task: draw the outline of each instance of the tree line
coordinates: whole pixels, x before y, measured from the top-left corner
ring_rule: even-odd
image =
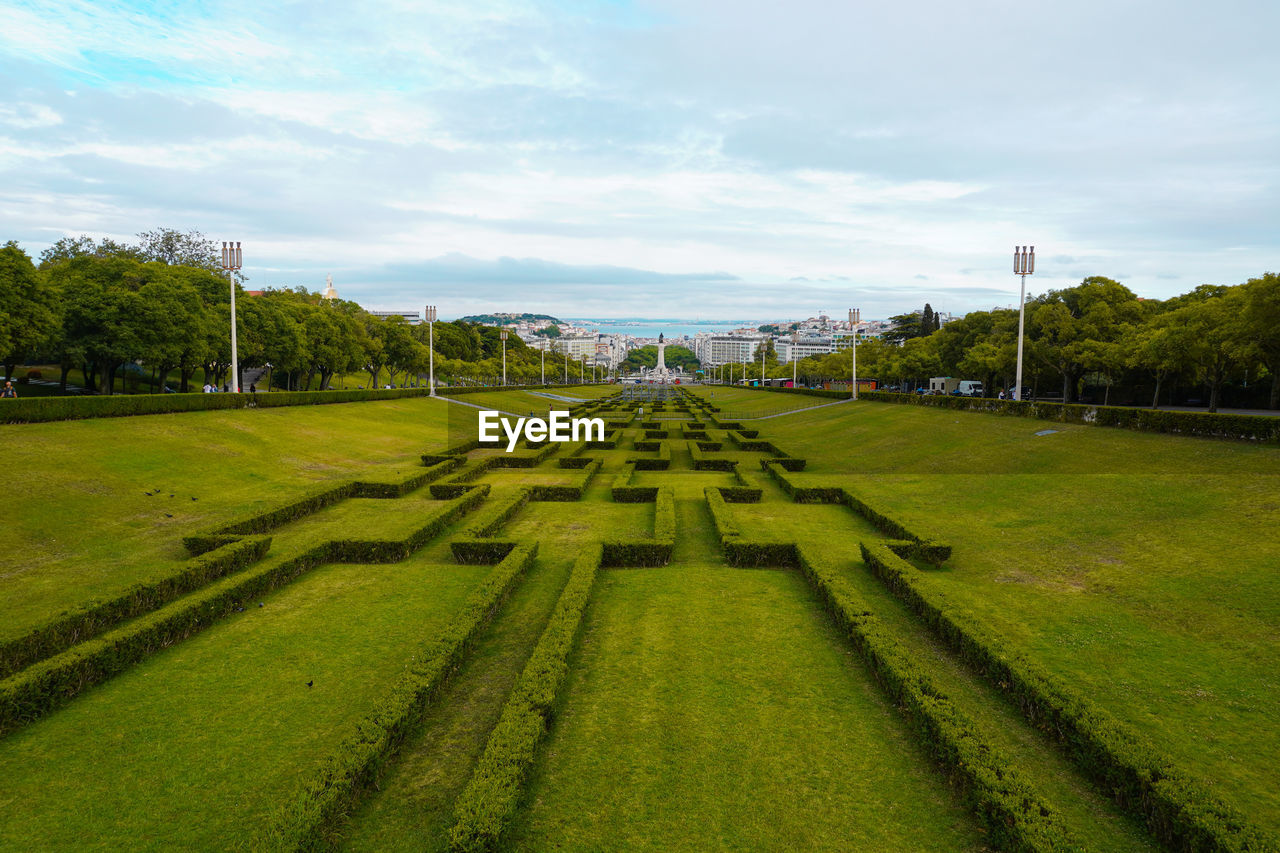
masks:
[[[0,363],[10,378],[18,364],[58,365],[64,392],[70,371],[81,370],[88,388],[111,394],[121,373],[161,391],[173,374],[177,392],[190,392],[195,376],[218,387],[230,380],[230,289],[215,243],[198,232],[160,229],[139,234],[136,244],[84,237],[62,238],[34,260],[13,240],[0,247]],[[270,289],[249,297],[236,281],[238,356],[242,370],[265,369],[263,386],[299,390],[326,390],[335,376],[366,371],[370,384],[416,384],[429,367],[428,327],[371,315],[353,301],[327,300],[303,287]],[[499,329],[465,322],[434,323],[435,371],[440,382],[486,384],[501,380],[503,344]],[[507,380],[513,384],[540,381],[544,357],[513,334],[505,342]],[[590,374],[564,355],[548,352],[545,357],[548,381]]]
[[[1174,388],[1201,395],[1212,412],[1218,408],[1225,387],[1240,392],[1248,383],[1268,385],[1267,407],[1280,409],[1280,275],[1268,273],[1236,286],[1202,285],[1189,292],[1166,300],[1142,299],[1118,281],[1099,276],[1087,277],[1079,285],[1033,297],[1025,305],[1024,386],[1075,403],[1087,386],[1094,402],[1153,405],[1171,401]],[[931,307],[925,311],[901,316],[898,330],[879,339],[861,340],[858,345],[858,376],[910,389],[924,384],[929,377],[945,375],[981,380],[987,389],[1011,387],[1015,383],[1018,310],[977,311],[938,327]],[[803,382],[849,380],[852,356],[846,351],[803,359],[794,369]],[[766,376],[789,378],[794,367],[766,358]],[[760,376],[759,359],[747,368],[747,377]]]

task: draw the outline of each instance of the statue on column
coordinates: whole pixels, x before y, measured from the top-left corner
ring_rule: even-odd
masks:
[[[660,333],[658,341],[658,350],[657,363],[655,369],[656,373],[660,376],[666,376],[668,372],[665,362],[664,350],[665,346],[663,333]]]

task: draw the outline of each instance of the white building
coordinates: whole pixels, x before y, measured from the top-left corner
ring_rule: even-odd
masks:
[[[553,340],[552,346],[555,351],[568,354],[571,359],[593,358],[596,354],[597,335],[593,334],[583,335],[563,335]]]
[[[779,360],[783,362],[789,362],[813,356],[825,355],[835,351],[832,336],[808,336],[800,337],[794,344],[790,336],[783,336],[776,344]]]
[[[403,317],[409,324],[414,325],[421,323],[422,319],[419,311],[398,311],[366,310],[372,316],[380,318]]]
[[[759,347],[763,345],[766,339],[763,335],[757,334],[752,336],[722,335],[699,335],[694,339],[695,355],[704,367],[714,367],[723,364],[751,361],[759,357]]]

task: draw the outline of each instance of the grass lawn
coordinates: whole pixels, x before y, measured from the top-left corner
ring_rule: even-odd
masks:
[[[391,565],[333,565],[319,568],[246,610],[149,659],[75,700],[62,710],[0,740],[0,812],[6,815],[0,849],[223,849],[251,841],[263,828],[276,800],[288,797],[330,749],[370,707],[423,642],[434,637],[491,567],[432,564],[415,558]]]
[[[1280,704],[1280,449],[866,401],[823,407],[826,399],[723,387],[693,389],[723,407],[722,419],[777,415],[751,424],[764,440],[807,462],[800,484],[846,486],[917,530],[954,546],[946,568],[925,571],[923,584],[1160,746],[1258,824],[1280,834],[1280,730],[1271,711]],[[724,563],[702,490],[739,484],[733,472],[694,471],[685,439],[670,438],[671,470],[635,472],[632,486],[672,486],[676,496],[675,550],[669,567],[601,570],[551,726],[502,847],[521,850],[742,849],[983,850],[988,839],[797,570],[731,568]],[[469,523],[465,516],[402,564],[323,566],[88,691],[55,712],[0,739],[0,849],[210,849],[252,845],[272,814],[364,714],[491,569],[453,564],[449,540]],[[450,409],[476,410],[418,399],[315,407],[197,413],[6,427],[11,460],[0,480],[12,499],[0,536],[0,639],[18,635],[62,610],[183,565],[181,537],[347,478],[400,479],[421,470],[419,454],[445,445]],[[651,537],[656,505],[612,502],[611,486],[644,432],[630,426],[616,450],[583,450],[604,463],[579,502],[529,502],[495,535],[540,544],[538,560],[429,708],[422,727],[332,840],[350,850],[445,849],[455,796],[464,786],[575,559],[590,542]],[[863,565],[857,543],[880,535],[845,506],[793,503],[758,465],[763,453],[739,451],[712,429],[763,501],[726,507],[746,535],[809,544],[992,747],[1005,754],[1088,850],[1147,851],[1155,846],[996,692],[959,662]],[[283,560],[322,538],[404,537],[441,506],[426,487],[398,500],[350,499],[277,529],[267,561]],[[521,484],[570,482],[580,474],[557,465],[566,448],[532,469],[494,469],[481,476],[493,502]],[[526,392],[489,390],[463,400],[523,413],[559,404]],[[597,386],[549,392],[585,397],[619,390]]]
[[[0,493],[6,494],[6,513],[0,528],[0,640],[15,637],[64,610],[116,592],[140,580],[173,573],[187,557],[181,546],[182,536],[285,501],[325,483],[356,476],[405,477],[420,467],[419,454],[443,440],[446,403],[423,399],[112,418],[2,427],[7,458],[0,476]]]
[[[661,569],[609,570],[600,577],[580,650],[571,669],[563,707],[510,838],[511,850],[591,850],[826,849],[867,850],[982,849],[982,836],[926,758],[917,751],[906,728],[829,624],[803,581],[795,573],[769,570],[743,571],[708,562],[684,562]]]
[[[1261,824],[1280,832],[1280,793],[1270,781],[1280,763],[1280,730],[1268,710],[1280,705],[1280,543],[1280,449],[902,405],[864,402],[768,421],[768,436],[791,453],[807,456],[815,481],[850,486],[902,518],[956,546],[949,572],[929,575],[930,583],[1024,651],[1145,734]]]

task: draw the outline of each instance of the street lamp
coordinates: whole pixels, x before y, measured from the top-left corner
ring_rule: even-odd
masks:
[[[232,392],[240,393],[240,382],[238,372],[238,359],[236,319],[236,301],[234,273],[242,267],[242,254],[239,241],[232,244],[224,241],[222,251],[222,268],[227,272],[230,288],[231,324],[231,352]]]
[[[860,321],[860,309],[849,309],[849,320],[852,337],[852,360],[851,399],[856,400],[857,396],[856,352],[857,338],[857,326]]]
[[[1025,297],[1025,282],[1026,276],[1034,273],[1034,246],[1028,247],[1015,247],[1014,256],[1014,273],[1021,276],[1021,284],[1018,329],[1017,362],[1016,373],[1015,400],[1023,400],[1023,355],[1024,333]]]
[[[508,333],[505,329],[500,332],[500,339],[502,343],[503,382],[502,380],[503,387],[507,385],[506,347],[506,342],[508,337]]]
[[[435,306],[428,305],[425,309],[425,319],[429,326],[429,396],[436,396],[434,377],[434,342],[433,331],[434,323],[437,318],[437,310]]]
[[[791,336],[792,340],[791,355],[793,363],[793,388],[798,386],[798,353],[797,349],[798,337],[798,331],[793,331]]]
[[[541,355],[541,384],[545,386],[546,385],[545,362],[546,349],[550,341],[544,340],[543,345],[540,349]]]
[[[759,387],[763,388],[765,380],[765,368],[766,342],[763,338],[759,344],[761,364],[761,375]]]

